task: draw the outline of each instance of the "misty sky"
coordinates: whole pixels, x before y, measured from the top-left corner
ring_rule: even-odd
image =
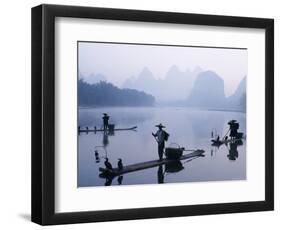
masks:
[[[105,43],[78,42],[79,56],[78,58],[79,62],[78,70],[81,75],[85,77],[91,74],[103,74],[108,81],[120,87],[126,79],[133,76],[137,77],[140,72],[146,67],[152,72],[155,78],[159,79],[164,78],[167,72],[171,66],[176,65],[182,71],[188,69],[192,70],[198,66],[203,70],[210,70],[215,71],[218,75],[224,79],[226,96],[231,95],[235,90],[240,82],[247,74],[247,50],[237,49],[204,48],[192,47],[159,46],[143,45],[111,44]]]

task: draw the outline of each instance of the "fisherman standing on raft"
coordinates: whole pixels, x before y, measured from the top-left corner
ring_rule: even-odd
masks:
[[[103,122],[104,130],[105,132],[108,128],[109,120],[110,117],[106,114],[108,113],[103,113],[103,118],[102,116]]]
[[[162,129],[166,127],[165,126],[164,127],[161,123],[158,125],[155,126],[158,127],[158,131],[154,134],[153,132],[152,134],[155,138],[158,144],[158,151],[159,159],[161,160],[163,159],[163,155],[165,146],[165,141],[167,141],[168,140],[169,134],[165,131]]]
[[[236,120],[232,120],[228,122],[228,124],[230,127],[230,135],[231,139],[234,139],[238,137],[238,134],[239,124]]]

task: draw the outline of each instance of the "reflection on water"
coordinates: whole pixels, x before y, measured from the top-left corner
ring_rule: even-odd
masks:
[[[126,128],[134,126],[138,126],[136,131],[95,132],[81,133],[78,137],[78,187],[91,186],[99,186],[168,183],[179,182],[214,181],[227,180],[241,180],[246,179],[246,141],[234,141],[218,146],[211,146],[211,140],[212,136],[220,135],[220,137],[224,136],[228,129],[227,121],[234,119],[240,123],[240,131],[246,133],[246,117],[244,113],[235,112],[213,111],[194,110],[186,108],[115,108],[105,108],[79,109],[79,125],[83,130],[87,127],[90,129],[102,127],[102,114],[105,112],[110,115],[110,119],[109,123],[115,124],[115,128]],[[123,165],[128,165],[158,159],[157,145],[150,133],[155,130],[155,125],[161,122],[166,126],[166,130],[170,135],[166,147],[172,143],[176,143],[187,149],[203,149],[205,152],[205,156],[184,161],[176,161],[155,167],[126,174],[116,177],[100,177],[99,167],[104,167],[105,158],[108,157],[113,167],[118,167],[118,159],[121,158]]]
[[[183,164],[190,162],[199,157],[195,157],[193,158],[188,160],[183,163],[179,160],[177,161],[172,161],[164,164],[164,168],[162,163],[158,166],[157,175],[157,179],[158,184],[162,184],[166,182],[164,182],[165,175],[169,175],[169,173],[176,173],[184,169],[184,168]],[[100,172],[99,177],[105,179],[105,186],[107,186],[111,185],[113,180],[114,180],[115,176],[102,173],[101,174]],[[124,177],[126,175],[118,175],[117,178],[118,185],[121,185]]]
[[[239,157],[239,153],[237,148],[239,145],[243,145],[243,141],[241,140],[237,141],[236,141],[229,143],[229,149],[228,147],[229,154],[226,156],[230,159],[228,160],[235,160]]]

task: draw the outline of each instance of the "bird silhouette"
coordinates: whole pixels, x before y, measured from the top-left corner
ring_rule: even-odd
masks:
[[[112,166],[110,162],[109,163],[108,158],[104,158],[106,159],[104,163],[104,164],[106,168],[107,169],[112,170]]]
[[[96,149],[94,153],[95,155],[96,163],[99,163],[100,161],[99,153]]]
[[[123,176],[119,176],[117,180],[118,181],[118,185],[121,185],[123,180]]]
[[[113,179],[113,177],[107,177],[104,185],[107,186],[111,186]]]
[[[123,166],[122,159],[119,158],[118,161],[118,169],[121,170],[123,169]]]

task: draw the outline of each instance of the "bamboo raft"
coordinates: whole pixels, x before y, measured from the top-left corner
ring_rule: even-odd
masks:
[[[125,166],[120,170],[117,168],[113,168],[112,170],[104,168],[99,168],[100,173],[101,172],[100,176],[105,176],[103,177],[110,176],[117,176],[128,173],[132,172],[146,169],[158,166],[172,162],[188,159],[196,157],[200,157],[200,156],[204,157],[203,152],[204,154],[204,150],[196,150],[191,153],[183,155],[178,159],[169,159],[165,158],[161,160],[155,160],[144,162],[134,164]]]
[[[129,130],[135,131],[137,128],[137,126],[133,126],[135,127],[125,128],[119,128],[110,130],[108,129],[109,130],[99,129],[89,129],[87,130],[88,129],[78,130],[79,134],[80,133],[97,132],[112,131],[131,131]]]

